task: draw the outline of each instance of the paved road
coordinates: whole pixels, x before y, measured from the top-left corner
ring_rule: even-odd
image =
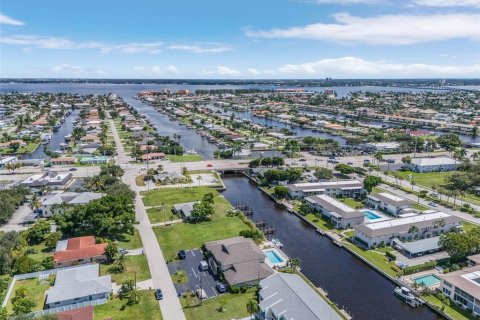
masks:
[[[8,222],[8,223],[0,227],[0,230],[8,232],[9,231],[19,231],[26,230],[28,227],[22,224],[25,218],[32,213],[32,210],[27,206],[29,205],[22,205],[16,210]]]
[[[136,217],[139,223],[137,227],[142,240],[144,251],[146,255],[152,278],[154,288],[162,288],[164,298],[159,302],[163,319],[168,320],[182,320],[186,319],[179,300],[162,252],[152,228],[144,205],[135,182],[135,177],[138,173],[139,167],[129,165],[130,158],[126,154],[117,131],[111,118],[109,121],[111,127],[117,150],[116,163],[127,171],[123,178],[124,183],[128,185],[136,192],[135,207]]]

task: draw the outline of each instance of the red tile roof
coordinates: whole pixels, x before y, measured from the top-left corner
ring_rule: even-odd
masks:
[[[85,307],[77,309],[57,313],[57,319],[60,320],[93,320],[94,311],[93,306],[87,306],[89,307]]]
[[[54,257],[54,261],[57,263],[88,258],[101,256],[104,255],[107,244],[105,243],[95,244],[95,237],[91,236],[86,236],[84,237],[70,238],[67,242],[67,246],[66,250],[62,251],[55,252]]]

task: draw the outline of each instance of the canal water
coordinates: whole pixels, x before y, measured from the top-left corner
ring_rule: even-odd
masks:
[[[302,260],[301,267],[302,271],[313,284],[326,290],[330,299],[345,309],[357,320],[397,319],[401,320],[414,319],[443,319],[426,307],[414,309],[405,304],[393,294],[394,285],[367,265],[345,250],[338,247],[330,240],[317,234],[315,229],[284,209],[277,205],[258,189],[255,184],[242,175],[225,175],[223,178],[226,188],[223,194],[227,200],[233,203],[246,202],[254,212],[252,220],[256,221],[265,220],[270,226],[275,228],[276,236],[284,244],[283,251],[290,257],[298,257]]]

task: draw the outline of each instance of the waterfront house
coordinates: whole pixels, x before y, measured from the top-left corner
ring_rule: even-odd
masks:
[[[360,224],[364,223],[365,217],[363,213],[356,209],[354,209],[343,203],[325,194],[323,194],[305,198],[305,200],[311,207],[315,212],[319,212],[324,216],[330,219],[333,225],[337,228],[344,229],[348,229]]]
[[[65,192],[52,195],[45,199],[42,203],[42,217],[48,217],[59,214],[63,214],[65,209],[62,205],[63,204],[71,206],[74,205],[82,205],[88,203],[93,200],[100,199],[103,195],[99,193],[89,192]]]
[[[453,159],[446,157],[438,157],[434,158],[413,158],[410,163],[405,164],[405,167],[412,171],[421,173],[428,172],[439,172],[452,171],[456,170],[461,163]]]
[[[368,195],[365,202],[366,205],[378,210],[381,210],[390,214],[396,216],[403,213],[409,212],[412,204],[409,200],[402,198],[386,192],[376,193]]]
[[[409,241],[428,238],[435,237],[447,232],[455,232],[461,230],[460,218],[448,214],[443,212],[436,212],[430,209],[423,214],[390,220],[370,223],[355,226],[355,237],[370,248],[375,247],[381,244],[387,245],[391,245],[393,240],[397,238],[403,241]]]
[[[448,297],[457,304],[466,309],[472,310],[473,314],[480,316],[480,265],[476,265],[461,270],[439,275],[441,282],[440,290]]]
[[[58,241],[54,254],[54,264],[55,268],[59,268],[68,266],[84,264],[96,262],[106,261],[105,249],[108,243],[99,243],[97,244],[94,236],[84,236],[82,237],[76,237]]]
[[[191,216],[192,211],[195,204],[199,203],[199,201],[195,201],[197,202],[190,202],[186,203],[174,204],[173,208],[175,213],[176,213],[182,216],[184,220],[188,220]]]
[[[111,275],[99,276],[99,264],[90,264],[88,265],[80,266],[73,268],[59,270],[56,275],[54,286],[48,290],[45,305],[46,309],[61,307],[84,302],[105,299],[109,299],[110,293],[112,292]]]
[[[321,182],[303,183],[289,184],[287,185],[289,197],[293,199],[301,199],[305,197],[317,195],[324,194],[334,197],[340,196],[345,197],[350,197],[355,198],[363,196],[365,194],[365,190],[363,188],[363,183],[357,180],[339,180],[337,181],[327,181]]]
[[[295,319],[310,320],[338,320],[343,319],[327,301],[323,298],[297,274],[281,273],[276,273],[260,281],[259,300],[259,317],[263,320]]]
[[[268,265],[265,260],[266,256],[251,239],[242,237],[235,237],[217,241],[213,241],[205,243],[205,248],[208,255],[208,262],[214,274],[222,274],[229,285],[244,285],[251,286],[256,284],[261,280],[275,273]]]
[[[0,169],[2,169],[9,164],[14,163],[18,161],[18,158],[14,156],[6,156],[8,157],[4,157],[0,158]]]

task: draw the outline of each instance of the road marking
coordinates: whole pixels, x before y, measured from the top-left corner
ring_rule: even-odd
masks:
[[[193,268],[193,266],[191,269],[195,277],[198,278],[198,277],[195,272]]]
[[[193,257],[195,257],[195,254],[193,250],[191,251],[190,251]]]

